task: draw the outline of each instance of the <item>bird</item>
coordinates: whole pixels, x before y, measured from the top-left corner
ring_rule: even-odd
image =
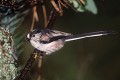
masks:
[[[73,34],[60,31],[54,30],[49,30],[51,29],[47,30],[38,30],[36,29],[32,31],[27,34],[27,38],[30,42],[33,47],[38,50],[43,52],[47,55],[48,55],[57,51],[64,47],[65,43],[68,42],[81,39],[92,37],[102,36],[110,34],[114,34],[117,32],[113,31],[100,31],[85,33],[81,34],[77,34],[73,35]]]

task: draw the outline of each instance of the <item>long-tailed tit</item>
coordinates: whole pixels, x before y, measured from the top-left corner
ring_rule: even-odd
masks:
[[[64,46],[65,42],[67,42],[80,39],[91,37],[100,36],[111,34],[112,34],[116,33],[112,31],[101,31],[95,32],[85,33],[81,34],[73,35],[69,33],[59,31],[55,30],[39,30],[41,31],[37,30],[35,30],[33,31],[29,33],[28,33],[27,37],[34,48],[35,48],[46,53],[46,54],[50,54],[54,52],[59,50]]]

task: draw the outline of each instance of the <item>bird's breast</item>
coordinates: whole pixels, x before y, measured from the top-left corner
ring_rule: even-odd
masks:
[[[60,39],[57,40],[49,43],[44,43],[46,44],[39,42],[41,41],[36,41],[32,40],[30,41],[33,47],[37,49],[46,53],[46,54],[50,54],[59,50],[64,46],[64,41]]]

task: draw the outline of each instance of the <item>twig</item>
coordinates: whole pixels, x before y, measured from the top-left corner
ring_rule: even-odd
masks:
[[[83,0],[78,0],[84,5],[85,5],[85,1]]]
[[[47,15],[46,8],[44,4],[44,2],[45,1],[41,0],[41,3],[43,3],[42,7],[44,20],[44,25],[46,28],[47,24]]]
[[[38,23],[39,20],[38,15],[36,9],[38,7],[34,6],[33,9],[33,17],[31,27],[30,31],[32,31],[34,29],[35,19]]]
[[[33,54],[31,56],[27,62],[24,68],[20,74],[20,75],[17,80],[24,80],[27,74],[32,66],[33,63],[36,59],[39,53],[38,50],[34,50]]]
[[[42,7],[43,11],[44,23],[45,28],[47,25],[47,18],[46,9],[44,5]]]
[[[43,59],[43,55],[40,55],[38,63],[38,75],[37,80],[41,80],[42,79],[41,76],[41,70]]]
[[[57,14],[57,12],[54,8],[51,12],[51,13],[49,17],[48,24],[47,22],[47,27],[45,28],[49,29],[52,29],[56,20]]]

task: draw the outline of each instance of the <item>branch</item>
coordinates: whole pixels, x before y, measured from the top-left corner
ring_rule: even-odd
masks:
[[[53,8],[49,17],[48,23],[46,28],[48,29],[52,29],[55,23],[57,15],[57,11],[54,9]]]

